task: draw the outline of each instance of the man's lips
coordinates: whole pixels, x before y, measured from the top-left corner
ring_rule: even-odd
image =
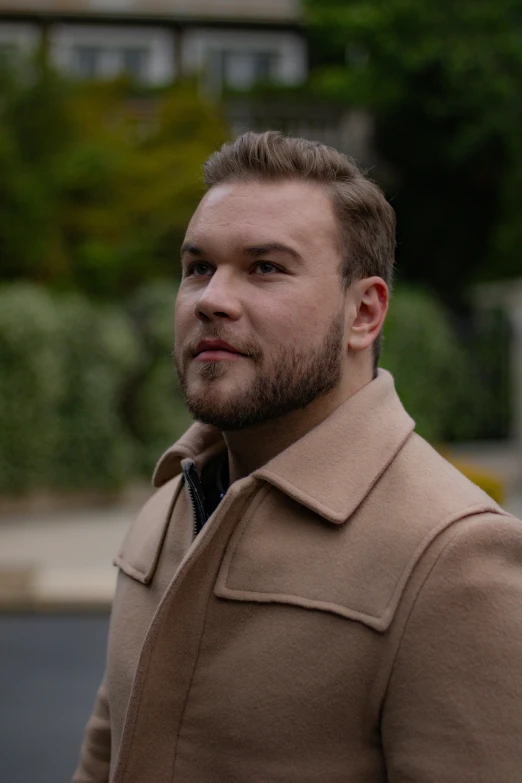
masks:
[[[208,361],[229,360],[245,356],[231,345],[221,340],[202,340],[198,345],[196,351],[196,359],[200,361]]]

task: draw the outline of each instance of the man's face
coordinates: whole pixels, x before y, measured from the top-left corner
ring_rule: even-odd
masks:
[[[176,304],[175,333],[175,362],[189,410],[195,418],[225,430],[235,430],[265,422],[304,407],[338,386],[342,377],[345,352],[345,297],[339,273],[338,232],[331,204],[325,190],[316,185],[289,181],[281,183],[230,183],[214,187],[204,196],[189,225],[182,250],[182,279]]]

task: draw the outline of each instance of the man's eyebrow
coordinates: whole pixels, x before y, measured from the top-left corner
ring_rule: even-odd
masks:
[[[298,260],[302,260],[301,256],[295,249],[280,242],[270,242],[265,244],[248,247],[244,251],[245,255],[256,257],[269,254],[275,252],[287,254]]]
[[[283,253],[289,255],[298,260],[302,260],[301,256],[295,249],[280,242],[269,242],[260,245],[250,246],[243,251],[245,255],[255,258],[272,253]],[[197,257],[201,257],[205,255],[204,250],[199,246],[190,242],[183,244],[180,251],[181,255],[188,254]]]
[[[184,243],[181,248],[180,253],[182,256],[186,253],[189,253],[191,255],[200,257],[204,254],[203,250],[198,246],[192,243]]]

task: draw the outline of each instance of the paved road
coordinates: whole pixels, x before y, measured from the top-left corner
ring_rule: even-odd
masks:
[[[69,783],[77,761],[79,746],[104,665],[108,618],[105,614],[75,616],[47,615],[0,615],[0,778],[3,783]]]

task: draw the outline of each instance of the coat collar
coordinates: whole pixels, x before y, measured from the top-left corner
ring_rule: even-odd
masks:
[[[351,397],[315,428],[253,473],[253,477],[269,482],[297,501],[334,523],[343,523],[360,504],[410,435],[414,427],[414,422],[404,409],[396,393],[392,377],[386,370],[380,370],[377,378]],[[181,471],[181,459],[192,458],[199,467],[225,447],[221,434],[216,428],[196,423],[185,434],[160,460],[154,473],[153,484],[158,487]]]

